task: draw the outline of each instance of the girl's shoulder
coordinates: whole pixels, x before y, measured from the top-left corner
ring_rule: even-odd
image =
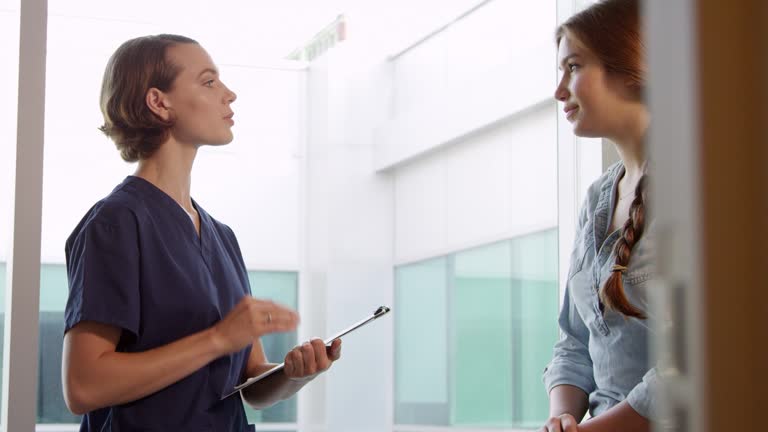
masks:
[[[613,186],[623,172],[624,167],[620,160],[607,168],[588,188],[586,195],[582,204],[581,215],[580,219],[587,219],[591,213],[592,215],[596,209],[601,197],[605,194],[609,194]]]

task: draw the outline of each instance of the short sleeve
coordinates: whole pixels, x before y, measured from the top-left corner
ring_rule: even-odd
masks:
[[[140,320],[139,259],[139,241],[136,216],[126,208],[102,208],[92,211],[91,217],[81,224],[66,244],[67,273],[69,286],[69,295],[65,311],[65,333],[78,323],[84,321],[93,321],[118,327],[132,333],[133,337],[138,337]]]

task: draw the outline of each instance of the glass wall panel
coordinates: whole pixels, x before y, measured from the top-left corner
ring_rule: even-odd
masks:
[[[548,418],[548,400],[541,379],[543,368],[551,358],[552,348],[557,339],[558,285],[557,229],[549,229],[430,260],[401,266],[396,269],[395,334],[395,423],[401,424],[447,425],[465,427],[538,427]]]
[[[396,381],[395,386],[395,412],[396,422],[402,424],[431,424],[444,425],[448,424],[448,396],[447,297],[447,258],[435,259],[400,267],[396,271],[395,339],[396,343],[395,354]]]
[[[516,426],[527,427],[540,427],[548,417],[548,399],[541,377],[544,366],[551,360],[553,347],[558,337],[557,315],[558,311],[558,263],[557,230],[553,229],[524,236],[511,240],[511,254],[512,330],[512,386],[514,394],[513,415],[513,422]]]
[[[294,309],[298,310],[298,274],[294,272],[284,272],[250,271],[249,276],[253,297],[271,300]],[[266,409],[258,411],[253,409],[246,405],[246,413],[250,423],[275,423],[282,422],[295,423],[297,419],[297,397],[295,396],[287,400],[278,403]],[[296,331],[292,332],[267,335],[261,339],[268,361],[275,363],[281,363],[288,352],[298,344]]]
[[[454,382],[454,398],[452,404],[452,423],[456,425],[484,425],[488,426],[507,425],[512,422],[513,397],[512,384],[513,321],[512,292],[510,284],[510,243],[507,241],[456,254],[451,279],[453,296],[452,332],[454,365],[451,372]]]
[[[42,264],[40,276],[40,307],[38,369],[38,391],[37,422],[62,424],[67,423],[80,423],[80,417],[72,414],[65,405],[61,377],[61,362],[64,328],[64,311],[66,304],[68,292],[68,284],[65,264]]]

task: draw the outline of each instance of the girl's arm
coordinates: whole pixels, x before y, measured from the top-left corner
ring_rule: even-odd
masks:
[[[557,417],[563,414],[571,414],[578,422],[582,419],[586,413],[588,408],[588,395],[578,387],[570,385],[559,385],[550,390],[550,417]]]

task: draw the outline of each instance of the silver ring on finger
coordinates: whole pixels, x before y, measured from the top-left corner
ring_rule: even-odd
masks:
[[[266,322],[268,325],[272,323],[272,316],[270,312],[267,312],[267,315]]]

